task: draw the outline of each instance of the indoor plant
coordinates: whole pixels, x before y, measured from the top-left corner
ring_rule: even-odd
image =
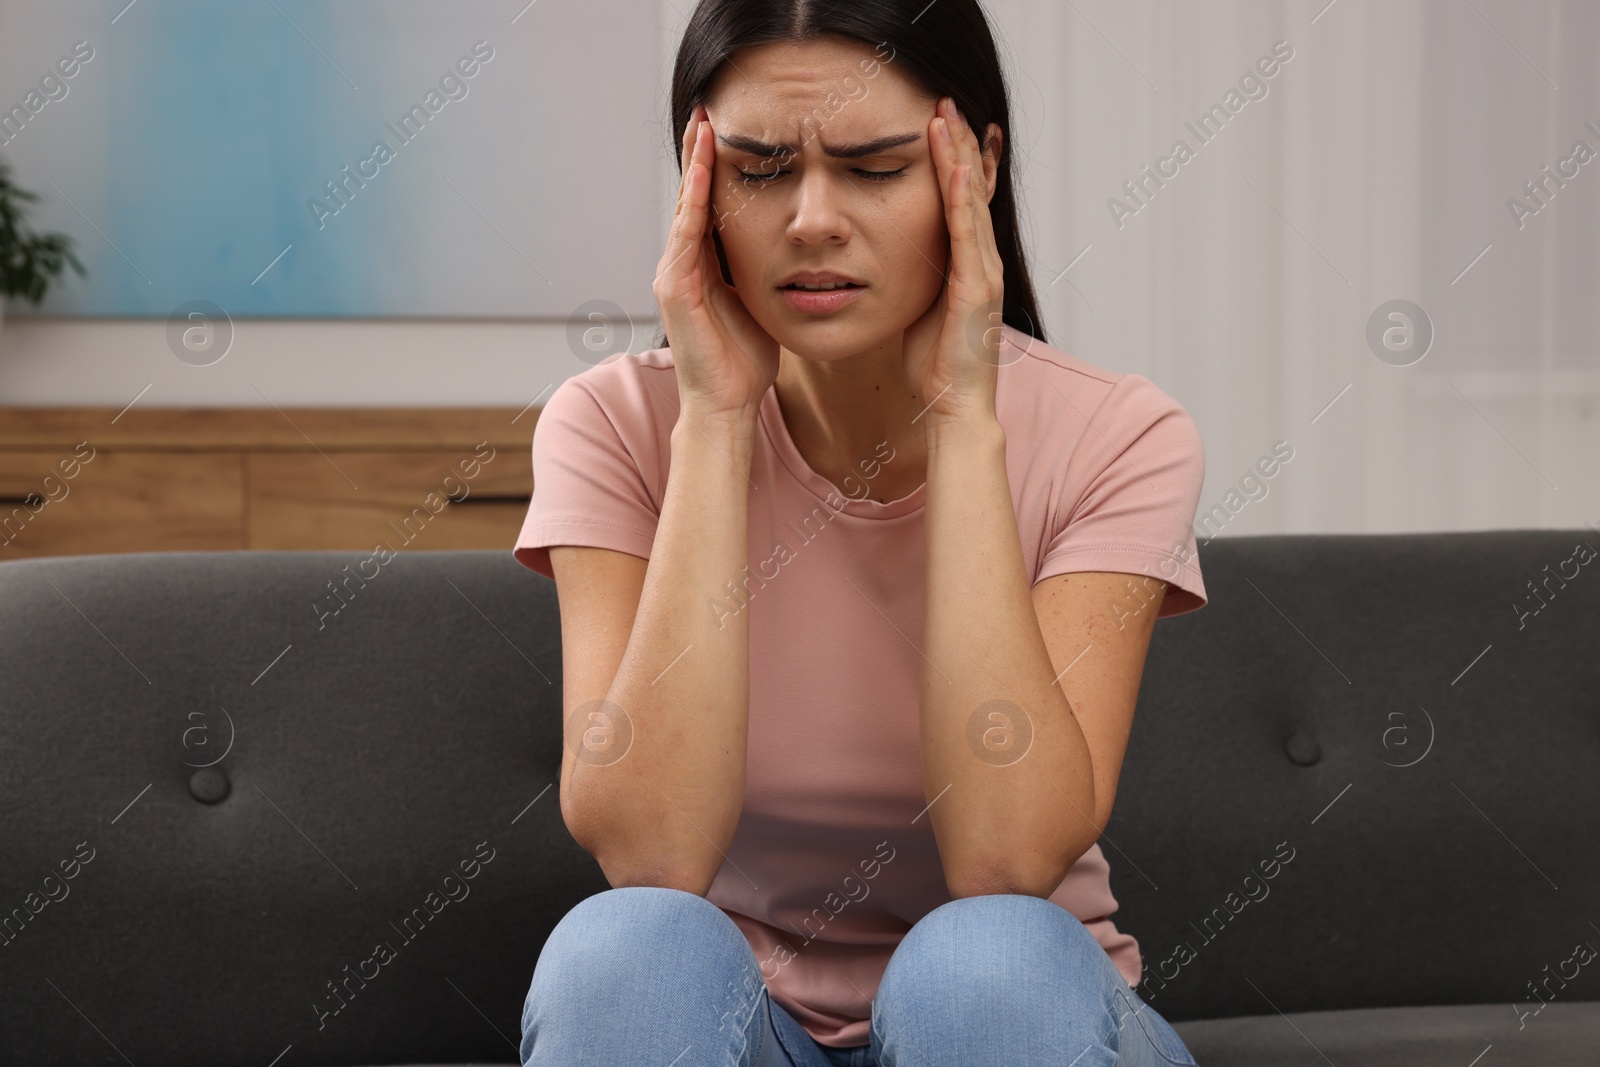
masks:
[[[0,322],[3,322],[4,300],[11,297],[25,298],[37,307],[69,262],[80,276],[86,275],[85,269],[71,251],[72,237],[59,233],[34,234],[24,228],[24,203],[38,201],[38,195],[17,186],[11,179],[9,164],[0,159]]]

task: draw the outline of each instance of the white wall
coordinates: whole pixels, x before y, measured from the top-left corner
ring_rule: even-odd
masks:
[[[438,320],[246,320],[235,322],[233,346],[221,360],[203,367],[179,361],[168,347],[165,320],[6,319],[0,326],[0,406],[126,405],[140,394],[139,405],[170,407],[216,406],[522,406],[548,387],[588,367],[570,352],[565,322]],[[660,330],[659,321],[641,322],[633,352],[649,348]]]

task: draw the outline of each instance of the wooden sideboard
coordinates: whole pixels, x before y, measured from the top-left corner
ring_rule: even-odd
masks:
[[[134,408],[0,407],[0,560],[43,556],[146,551],[258,549],[421,549],[512,548],[526,512],[532,484],[531,444],[538,408]]]

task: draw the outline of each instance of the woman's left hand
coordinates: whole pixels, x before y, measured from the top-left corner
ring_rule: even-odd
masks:
[[[988,203],[989,198],[979,140],[963,119],[951,98],[945,97],[928,129],[941,190],[950,240],[949,266],[945,284],[930,310],[904,331],[903,363],[908,384],[926,405],[925,418],[994,413],[1003,305],[1003,264],[997,248]]]

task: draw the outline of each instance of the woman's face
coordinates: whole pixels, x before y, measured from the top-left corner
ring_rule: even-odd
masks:
[[[826,361],[858,355],[886,343],[897,351],[901,332],[929,309],[943,284],[949,256],[944,204],[927,135],[938,103],[894,63],[891,53],[857,42],[826,38],[803,43],[777,43],[744,50],[725,63],[704,105],[716,139],[716,159],[711,191],[712,212],[735,288],[754,319],[785,348],[810,360]],[[797,270],[838,272],[866,285],[864,291],[841,310],[818,315],[795,309],[779,287]],[[833,158],[829,153],[866,145],[870,151],[852,158]]]

